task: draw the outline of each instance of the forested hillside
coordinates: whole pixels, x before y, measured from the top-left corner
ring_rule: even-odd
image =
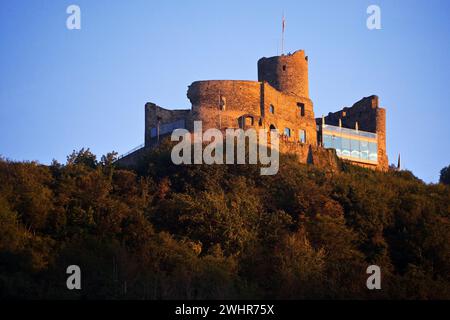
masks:
[[[450,299],[450,187],[443,184],[428,185],[406,171],[382,173],[345,165],[340,172],[327,172],[298,162],[287,156],[281,157],[279,174],[262,177],[256,165],[198,165],[176,166],[170,163],[170,148],[163,146],[149,154],[137,171],[115,168],[113,153],[98,159],[87,149],[69,155],[66,164],[55,163],[46,166],[31,162],[0,161],[0,298],[61,299],[223,299],[227,298],[326,299],[345,298],[368,299]],[[82,291],[69,291],[66,287],[66,268],[70,265],[80,265],[82,272]],[[382,289],[370,291],[366,286],[366,268],[373,264],[380,265],[382,272]]]

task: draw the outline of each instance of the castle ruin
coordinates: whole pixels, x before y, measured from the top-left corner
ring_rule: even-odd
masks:
[[[152,103],[145,104],[145,145],[119,158],[118,163],[125,166],[132,166],[143,153],[157,144],[162,137],[169,135],[177,128],[183,128],[193,132],[194,121],[202,121],[203,129],[216,128],[222,130],[230,128],[277,130],[280,135],[280,152],[296,153],[300,162],[326,165],[336,156],[357,165],[384,171],[388,169],[388,161],[386,152],[385,109],[378,107],[378,97],[373,95],[362,99],[352,106],[319,118],[315,118],[313,104],[309,96],[308,71],[308,58],[302,49],[291,54],[262,58],[258,62],[258,81],[220,80],[196,81],[189,86],[187,95],[192,105],[191,109],[183,110],[169,110]]]

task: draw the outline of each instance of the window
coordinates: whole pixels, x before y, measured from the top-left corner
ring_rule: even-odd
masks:
[[[306,143],[306,134],[305,130],[301,129],[299,131],[299,141],[302,143]]]
[[[324,134],[323,137],[323,147],[326,148],[333,148],[333,136],[326,134]]]
[[[269,107],[269,112],[273,114],[274,114],[274,106],[271,104]]]
[[[351,155],[351,148],[350,139],[346,138],[342,138],[342,145],[341,154],[344,156],[350,157]]]
[[[283,71],[286,71],[286,65],[283,65],[282,69],[283,67]]]
[[[291,137],[291,132],[290,128],[285,128],[284,133],[285,136],[290,137]]]
[[[351,149],[351,157],[356,158],[360,158],[360,141],[355,139],[350,139]]]
[[[297,105],[299,109],[299,113],[301,117],[304,117],[305,115],[305,107],[304,103],[297,103]]]
[[[342,153],[341,154],[342,148],[342,138],[338,136],[333,136],[333,147],[336,151],[336,152],[339,157]]]
[[[367,141],[361,140],[360,143],[360,153],[361,159],[366,160],[368,160],[369,156],[369,143]]]
[[[244,129],[249,126],[253,126],[254,124],[254,118],[251,116],[241,116],[238,120],[239,124],[239,128]]]
[[[369,142],[369,160],[376,161],[377,161],[377,153],[378,151],[377,147],[377,143],[371,142]]]
[[[225,111],[226,109],[226,98],[224,96],[220,96],[220,110]]]

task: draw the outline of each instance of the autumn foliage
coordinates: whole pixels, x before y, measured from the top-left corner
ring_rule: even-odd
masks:
[[[346,165],[336,174],[301,164],[287,156],[281,156],[279,174],[272,176],[261,176],[256,165],[196,165],[176,166],[170,163],[170,149],[164,145],[150,153],[135,171],[114,166],[115,154],[109,154],[98,160],[88,149],[75,152],[68,157],[66,164],[52,163],[49,167],[33,162],[0,161],[0,297],[27,299],[227,299],[264,298],[287,299],[450,299],[450,187],[443,184],[425,184],[407,171],[383,173]],[[73,264],[81,266],[83,288],[80,292],[66,289],[66,267]],[[372,264],[380,265],[382,272],[382,290],[368,290],[366,286],[366,268]]]

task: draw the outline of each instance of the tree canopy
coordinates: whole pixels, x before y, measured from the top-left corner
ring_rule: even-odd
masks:
[[[281,155],[279,173],[273,176],[261,176],[255,165],[173,165],[170,161],[170,149],[163,145],[149,153],[136,170],[117,167],[115,163],[116,153],[110,153],[99,160],[87,149],[71,153],[64,165],[54,161],[49,167],[33,162],[0,161],[0,297],[44,299],[215,299],[272,298],[292,299],[309,298],[325,299],[346,298],[371,299],[450,299],[450,187],[444,184],[449,171],[448,166],[441,176],[441,184],[426,184],[407,171],[377,172],[345,164],[340,172],[327,172],[309,165],[300,164],[292,157]],[[83,271],[83,291],[69,291],[66,287],[66,267],[78,264]],[[383,290],[369,291],[366,286],[366,269],[371,263],[382,267]]]

